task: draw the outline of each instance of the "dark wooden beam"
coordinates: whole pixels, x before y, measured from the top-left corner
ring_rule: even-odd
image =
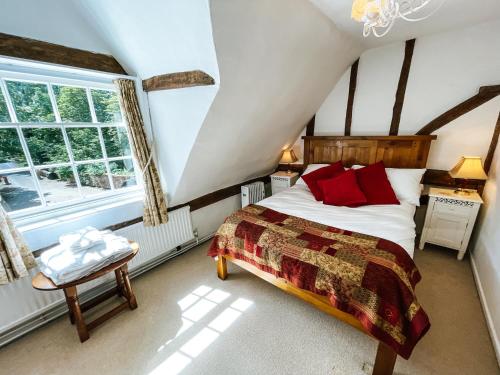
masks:
[[[194,199],[186,203],[172,207],[168,210],[174,210],[184,206],[189,205],[191,211],[194,211],[210,205],[222,200],[241,193],[241,186],[255,182],[259,181],[263,181],[265,184],[270,182],[270,176],[265,176],[256,178],[237,184],[230,186],[202,196]]]
[[[208,74],[200,70],[195,70],[193,71],[179,72],[155,76],[142,81],[143,90],[147,92],[161,90],[177,89],[182,88],[198,86],[213,85],[215,84],[215,80]]]
[[[499,114],[494,131],[490,144],[488,152],[484,162],[484,169],[487,174],[489,173],[491,166],[494,154],[497,147],[499,137],[500,133],[500,112]]]
[[[499,95],[500,93],[500,85],[493,85],[489,86],[484,86],[480,87],[479,92],[479,94],[483,95],[494,94]]]
[[[415,39],[411,39],[406,41],[405,46],[405,53],[400,75],[399,81],[396,93],[395,100],[393,108],[393,112],[389,135],[397,135],[398,133],[402,110],[404,102],[405,95],[411,64],[415,43]]]
[[[419,135],[426,135],[430,134],[444,126],[450,122],[471,111],[499,95],[500,95],[500,88],[499,84],[494,86],[485,86],[480,88],[478,94],[475,95],[453,107],[430,122],[419,130],[416,134]]]
[[[11,57],[50,63],[105,72],[120,74],[127,74],[120,64],[111,56],[106,54],[96,53],[32,39],[1,33],[0,34],[0,55]]]
[[[345,128],[344,135],[349,136],[351,135],[352,116],[353,110],[353,105],[357,82],[357,75],[359,62],[359,58],[351,65],[348,98],[346,111],[345,122]]]
[[[315,122],[315,114],[308,123],[306,127],[306,135],[309,136],[314,136]]]

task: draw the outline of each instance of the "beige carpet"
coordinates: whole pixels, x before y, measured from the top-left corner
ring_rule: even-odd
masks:
[[[224,283],[216,278],[214,262],[205,256],[207,243],[133,280],[139,304],[138,310],[124,312],[92,332],[90,340],[80,345],[74,328],[64,316],[0,350],[0,373],[5,375],[52,374],[152,374],[343,374],[362,375],[373,361],[376,348],[375,341],[340,322],[234,266],[229,266],[230,276]],[[424,279],[416,291],[431,320],[432,328],[416,348],[409,362],[398,357],[396,369],[397,374],[500,374],[487,331],[468,261],[458,262],[452,252],[430,248],[424,252],[416,251],[416,260]]]

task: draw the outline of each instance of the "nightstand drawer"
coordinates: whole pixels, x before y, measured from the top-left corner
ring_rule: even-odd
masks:
[[[464,218],[468,218],[470,215],[472,206],[457,205],[452,203],[450,203],[440,202],[436,201],[434,207],[434,212],[438,212],[443,214],[447,214]]]
[[[430,220],[430,229],[428,235],[429,242],[455,249],[461,249],[462,243],[468,224],[468,219],[457,215],[453,216],[439,212],[434,211]]]

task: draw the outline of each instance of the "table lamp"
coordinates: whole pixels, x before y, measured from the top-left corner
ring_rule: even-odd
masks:
[[[287,173],[289,174],[293,173],[292,172],[290,168],[290,164],[297,161],[298,159],[292,149],[286,149],[288,150],[284,150],[281,158],[280,163],[288,164],[288,169]]]
[[[457,188],[455,192],[467,195],[470,194],[470,191],[464,189],[465,183],[468,180],[486,180],[487,176],[482,166],[481,159],[480,157],[470,156],[462,156],[458,163],[449,171],[450,176],[456,179],[460,179],[464,182],[461,187]]]

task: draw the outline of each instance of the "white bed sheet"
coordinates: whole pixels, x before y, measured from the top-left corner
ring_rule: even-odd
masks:
[[[375,236],[397,243],[405,249],[412,258],[414,253],[415,229],[414,215],[416,207],[404,201],[399,205],[372,205],[353,208],[325,205],[321,202],[316,201],[306,185],[295,185],[294,186],[261,201],[257,204],[280,212],[338,228]]]

